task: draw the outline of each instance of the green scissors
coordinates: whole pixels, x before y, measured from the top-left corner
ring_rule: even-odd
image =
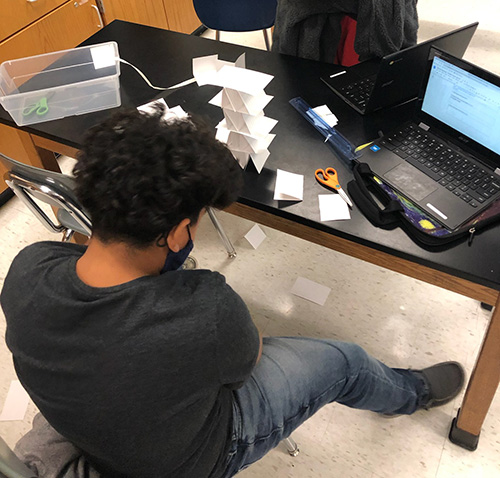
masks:
[[[24,108],[23,112],[23,116],[29,116],[33,114],[34,112],[38,116],[43,116],[48,113],[49,109],[48,104],[48,98],[46,97],[42,97],[39,101]]]

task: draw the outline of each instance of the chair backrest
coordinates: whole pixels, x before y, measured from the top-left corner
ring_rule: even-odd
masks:
[[[80,204],[74,193],[74,183],[72,178],[64,174],[50,171],[23,164],[0,153],[0,161],[7,170],[4,176],[5,182],[42,223],[47,229],[53,232],[65,232],[69,230],[78,232],[87,236],[91,236],[91,220]],[[57,223],[45,212],[36,201],[42,201],[57,209]]]
[[[37,474],[30,470],[14,453],[0,436],[0,478],[32,478],[37,476]]]
[[[193,4],[196,12],[200,20],[205,26],[214,30],[239,32],[246,31],[262,30],[273,26],[275,21],[277,5],[277,0],[193,0]]]

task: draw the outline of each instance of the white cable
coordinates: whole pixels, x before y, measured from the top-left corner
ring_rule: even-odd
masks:
[[[193,78],[189,79],[177,84],[170,87],[159,87],[152,85],[148,78],[145,75],[141,70],[134,65],[120,58],[119,61],[131,67],[137,71],[137,72],[144,80],[150,87],[156,90],[169,90],[179,88],[195,82],[195,78]]]

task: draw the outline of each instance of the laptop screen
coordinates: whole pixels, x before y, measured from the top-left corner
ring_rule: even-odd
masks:
[[[500,87],[493,84],[447,61],[439,56],[434,56],[421,108],[424,112],[494,152],[500,154],[500,96]]]

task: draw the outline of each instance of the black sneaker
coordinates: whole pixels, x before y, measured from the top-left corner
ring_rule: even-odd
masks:
[[[448,361],[431,366],[422,370],[413,370],[413,372],[419,375],[427,385],[429,389],[429,396],[419,408],[428,409],[443,405],[450,402],[459,394],[463,387],[465,382],[465,371],[460,363],[452,361]]]
[[[460,363],[452,361],[448,361],[431,366],[422,370],[410,370],[415,374],[419,376],[425,383],[429,391],[429,394],[417,410],[428,409],[443,405],[451,401],[459,394],[463,387],[465,380],[465,371]],[[385,418],[396,418],[402,416],[402,414],[382,413],[381,416]]]

